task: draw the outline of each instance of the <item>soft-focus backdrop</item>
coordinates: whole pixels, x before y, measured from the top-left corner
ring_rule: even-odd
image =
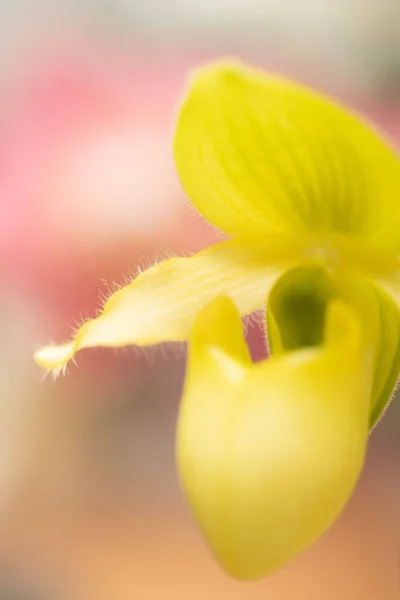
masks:
[[[174,466],[174,430],[184,367],[184,351],[86,351],[79,356],[79,369],[73,364],[61,380],[44,379],[32,361],[32,352],[40,343],[63,340],[77,321],[94,313],[100,297],[141,267],[170,254],[188,254],[211,242],[215,233],[188,207],[175,175],[170,146],[175,108],[190,67],[216,56],[232,55],[292,76],[345,100],[380,125],[400,145],[400,2],[396,0],[87,0],[15,0],[0,3],[0,446],[0,600],[156,600],[160,599],[393,600],[400,598],[400,407],[395,402],[372,437],[366,469],[355,496],[335,526],[312,548],[272,578],[253,584],[235,583],[220,571],[204,544],[181,497]],[[255,328],[248,333],[255,358],[263,355],[262,336]]]

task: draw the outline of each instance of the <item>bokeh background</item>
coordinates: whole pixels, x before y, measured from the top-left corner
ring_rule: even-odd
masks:
[[[232,55],[289,75],[343,99],[381,126],[400,145],[400,3],[396,0],[86,0],[14,0],[0,3],[0,600],[130,600],[187,599],[394,600],[400,598],[400,411],[395,402],[372,437],[367,464],[356,493],[335,526],[313,547],[274,576],[254,584],[237,583],[223,574],[208,552],[181,497],[174,465],[174,431],[184,368],[184,351],[86,351],[79,356],[79,368],[72,365],[64,379],[44,379],[32,361],[32,352],[40,343],[65,339],[74,323],[95,312],[99,296],[134,271],[170,254],[188,254],[213,241],[214,232],[187,206],[175,174],[170,145],[175,109],[189,69],[215,56]],[[260,333],[255,328],[248,333],[255,358],[263,353]]]

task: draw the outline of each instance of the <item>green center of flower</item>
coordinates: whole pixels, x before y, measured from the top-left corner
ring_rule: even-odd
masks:
[[[289,351],[307,347],[319,346],[323,343],[326,312],[329,301],[335,296],[333,283],[332,279],[324,269],[319,267],[297,267],[283,274],[274,287],[268,301],[267,319],[268,325],[270,349],[273,353],[281,351]],[[274,322],[276,335],[271,335],[272,321]]]

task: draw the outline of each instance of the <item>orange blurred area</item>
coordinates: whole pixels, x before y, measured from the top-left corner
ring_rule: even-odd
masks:
[[[0,442],[0,600],[60,599],[75,600],[187,599],[350,600],[395,600],[400,598],[400,408],[396,401],[373,436],[361,484],[341,518],[323,538],[295,561],[268,579],[251,584],[232,581],[221,571],[202,539],[181,496],[174,464],[174,433],[184,371],[185,347],[165,347],[143,351],[135,349],[82,351],[78,367],[71,365],[64,379],[45,378],[33,363],[32,353],[40,344],[64,339],[86,317],[94,315],[102,297],[142,269],[167,256],[191,254],[219,236],[190,208],[176,177],[171,150],[174,115],[190,68],[217,55],[235,55],[310,83],[346,100],[377,123],[396,143],[400,141],[400,16],[395,0],[338,2],[334,0],[204,0],[154,1],[107,0],[82,7],[77,1],[18,2],[0,7],[2,39],[0,129]],[[255,324],[247,333],[254,358],[265,355],[263,334]]]

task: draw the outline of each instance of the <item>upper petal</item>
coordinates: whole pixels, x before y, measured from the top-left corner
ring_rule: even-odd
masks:
[[[222,62],[202,68],[192,75],[178,118],[174,144],[176,166],[185,191],[196,208],[215,226],[231,235],[264,231],[278,231],[362,234],[384,244],[399,240],[400,208],[400,164],[393,150],[367,125],[332,101],[304,87],[281,78],[250,69],[238,63]]]
[[[334,520],[351,494],[361,469],[366,445],[371,394],[371,371],[360,322],[353,311],[338,301],[329,305],[322,345],[290,352],[252,366],[243,341],[239,315],[230,300],[222,298],[215,301],[201,312],[195,322],[190,342],[187,378],[179,421],[177,448],[179,470],[184,489],[195,516],[214,553],[228,572],[239,578],[256,578],[267,574],[297,554],[320,535]]]
[[[60,346],[45,346],[35,354],[36,361],[47,370],[63,368],[79,349],[97,346],[115,347],[134,344],[145,346],[163,342],[187,340],[196,313],[218,295],[226,294],[233,298],[243,315],[258,309],[263,305],[270,286],[280,271],[296,263],[307,248],[306,240],[277,235],[267,238],[258,236],[244,237],[226,241],[212,246],[189,258],[173,258],[157,265],[140,274],[133,282],[114,293],[105,304],[101,315],[83,324],[71,342]]]

